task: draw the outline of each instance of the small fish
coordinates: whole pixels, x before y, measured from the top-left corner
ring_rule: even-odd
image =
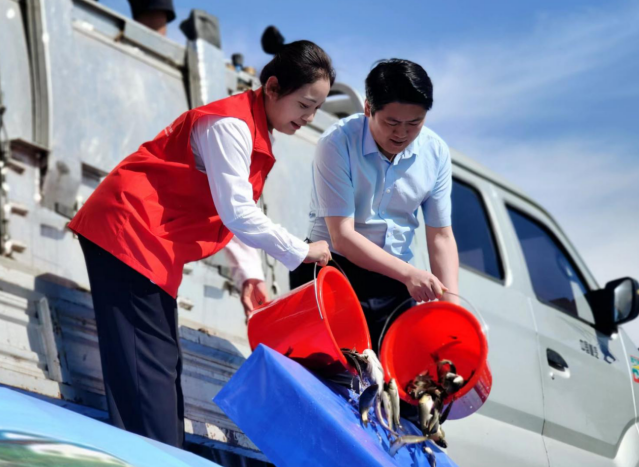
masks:
[[[450,372],[445,375],[442,383],[444,390],[447,394],[453,394],[457,392],[464,385],[464,381],[463,377],[454,373]]]
[[[436,394],[441,394],[442,389],[439,384],[430,376],[428,372],[425,372],[418,375],[411,381],[410,381],[406,387],[406,391],[410,396],[416,400],[418,400],[427,392],[431,394],[436,401],[440,397]]]
[[[369,420],[368,416],[370,408],[373,406],[377,397],[378,388],[377,385],[371,385],[360,395],[359,402],[359,411],[361,420],[365,427],[368,425]]]
[[[376,416],[382,426],[388,431],[397,437],[399,435],[392,429],[390,425],[393,422],[388,423],[382,412],[382,398],[377,394],[375,406],[375,410]],[[384,391],[382,394],[386,393]]]
[[[443,359],[445,360],[442,360],[438,361],[437,365],[438,369],[438,375],[440,375],[440,382],[441,380],[441,374],[444,373],[448,372],[457,373],[456,368],[452,361]],[[445,366],[448,366],[448,370],[447,372]]]
[[[440,415],[438,410],[434,408],[433,413],[433,414],[428,424],[427,436],[428,435],[429,436],[437,432],[440,426]]]
[[[384,385],[384,371],[381,363],[372,349],[365,349],[362,353],[363,356],[366,357],[367,363],[367,368],[366,372],[372,384],[377,384],[380,392],[383,391]]]
[[[393,458],[400,449],[405,446],[412,444],[424,443],[428,440],[427,436],[406,435],[396,438],[391,444],[389,453]]]
[[[400,401],[398,389],[396,381],[393,377],[389,382],[388,387],[388,393],[390,397],[392,410],[393,414],[393,421],[395,426],[401,429],[402,427],[400,420]]]
[[[433,441],[440,447],[444,449],[447,449],[448,445],[445,439],[445,433],[443,429],[440,424],[440,426],[436,433],[432,434],[429,438]]]
[[[360,381],[358,376],[353,375],[349,372],[347,373],[340,373],[324,376],[325,380],[350,389],[359,394]]]
[[[391,399],[387,391],[383,391],[381,397],[382,405],[387,418],[391,433],[394,429],[394,422],[392,406]]]
[[[436,467],[436,458],[434,453],[430,447],[424,445],[423,450],[423,451],[427,456],[428,462],[429,460],[430,467]]]
[[[341,349],[344,356],[351,365],[355,368],[358,375],[360,379],[363,377],[363,373],[361,363],[367,364],[366,359],[361,355],[357,353],[355,349],[351,350],[347,349]]]
[[[419,400],[419,407],[420,429],[424,435],[428,435],[428,431],[429,423],[431,419],[432,415],[432,411],[434,404],[433,397],[429,394],[424,394]]]

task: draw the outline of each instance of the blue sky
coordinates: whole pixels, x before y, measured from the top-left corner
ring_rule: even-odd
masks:
[[[261,68],[269,59],[258,46],[263,28],[274,23],[289,41],[305,38],[320,44],[332,57],[340,80],[363,92],[363,81],[372,64],[380,58],[398,57],[411,59],[425,66],[435,85],[435,104],[426,122],[452,146],[512,181],[545,206],[561,224],[601,284],[624,275],[639,278],[639,1],[545,1],[525,2],[501,1],[412,1],[395,2],[371,0],[304,2],[285,0],[270,2],[247,0],[240,3],[231,1],[175,0],[178,19],[170,25],[169,37],[184,43],[178,24],[194,8],[205,9],[220,19],[223,49],[228,56],[237,51],[244,54],[246,64]],[[102,0],[103,4],[129,15],[127,0]],[[639,343],[639,321],[628,328]]]

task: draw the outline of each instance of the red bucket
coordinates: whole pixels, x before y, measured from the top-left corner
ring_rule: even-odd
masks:
[[[453,420],[463,418],[473,413],[481,407],[488,397],[492,384],[492,376],[487,362],[488,344],[480,323],[471,313],[461,306],[448,302],[438,301],[418,305],[403,313],[391,326],[383,339],[381,353],[381,362],[386,372],[386,379],[395,378],[398,384],[400,397],[407,402],[416,405],[418,403],[405,392],[406,385],[419,374],[428,371],[431,376],[437,377],[437,360],[448,359],[456,365],[457,372],[468,382],[457,392],[444,400],[444,406],[455,400],[448,418]]]
[[[355,349],[359,352],[371,347],[368,327],[361,306],[352,287],[343,274],[333,267],[323,267],[315,280],[299,287],[257,309],[250,315],[248,323],[248,334],[250,346],[253,350],[261,343],[301,363],[308,368],[332,371],[354,371],[348,364],[340,349],[344,348]]]

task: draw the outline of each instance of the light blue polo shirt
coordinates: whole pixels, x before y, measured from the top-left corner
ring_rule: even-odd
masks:
[[[354,217],[355,230],[386,251],[405,261],[410,261],[413,256],[410,247],[415,231],[419,224],[418,211],[421,206],[426,224],[433,227],[451,226],[451,206],[452,172],[449,148],[441,138],[424,126],[415,140],[391,162],[380,152],[369,130],[368,119],[364,114],[355,114],[332,125],[320,138],[313,163],[313,180],[308,237],[313,242],[323,240],[328,242],[332,251],[338,253],[333,247],[324,216]]]

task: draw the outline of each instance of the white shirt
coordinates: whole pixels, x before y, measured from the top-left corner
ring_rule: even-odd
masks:
[[[253,188],[249,180],[251,157],[253,149],[252,138],[247,124],[242,120],[230,117],[204,116],[195,123],[191,135],[191,143],[197,169],[207,174],[214,203],[223,224],[236,236],[226,248],[227,256],[232,264],[233,274],[236,285],[241,289],[241,284],[248,278],[264,279],[259,253],[253,248],[259,248],[283,264],[290,270],[297,268],[307,256],[309,248],[308,244],[292,235],[284,228],[272,222],[253,201]]]

